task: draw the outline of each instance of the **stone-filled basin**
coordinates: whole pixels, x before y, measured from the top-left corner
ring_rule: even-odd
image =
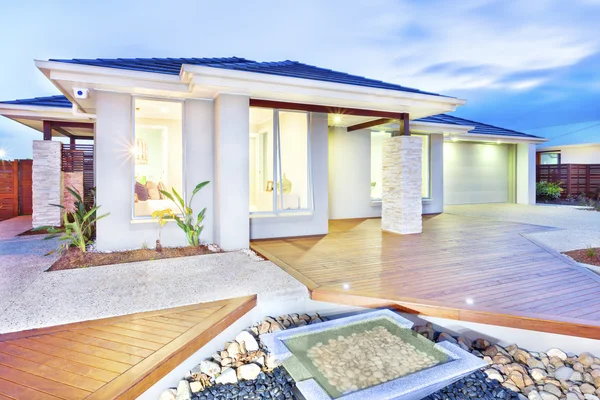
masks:
[[[413,323],[389,310],[377,310],[337,319],[318,324],[291,329],[261,336],[262,341],[276,358],[280,360],[297,383],[298,388],[307,400],[336,399],[346,400],[361,399],[387,399],[418,400],[450,384],[464,376],[487,365],[484,361],[464,351],[457,346],[446,342],[435,344],[411,330]]]

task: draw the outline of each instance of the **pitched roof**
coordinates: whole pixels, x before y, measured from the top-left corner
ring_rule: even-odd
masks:
[[[539,136],[524,133],[474,121],[458,117],[448,114],[440,114],[432,116],[426,117],[415,120],[416,121],[436,123],[467,126],[474,126],[473,130],[469,131],[469,133],[474,134],[521,137],[539,138]]]
[[[63,108],[72,108],[72,103],[63,95],[53,95],[55,96],[37,97],[29,99],[21,99],[10,101],[0,101],[0,104],[27,105],[34,106],[56,107]]]
[[[462,118],[447,114],[439,114],[437,115],[417,119],[414,121],[437,123],[467,126],[472,126],[476,127],[469,133],[479,134],[536,138],[540,137],[490,125]],[[71,108],[71,103],[64,95],[54,95],[56,96],[38,97],[30,99],[23,99],[11,101],[0,101],[0,104],[10,104],[53,107]]]
[[[128,58],[106,59],[50,59],[50,61],[91,66],[121,69],[173,75],[179,75],[182,65],[187,64],[216,68],[298,78],[376,88],[439,96],[441,95],[395,84],[349,74],[289,60],[272,62],[259,62],[237,57],[230,57],[226,58]]]

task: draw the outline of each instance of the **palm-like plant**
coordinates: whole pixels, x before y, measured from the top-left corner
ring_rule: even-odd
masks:
[[[72,247],[76,247],[84,253],[86,252],[87,245],[91,243],[95,235],[95,226],[97,221],[109,215],[109,213],[100,216],[96,216],[99,206],[92,204],[87,208],[80,194],[74,188],[66,188],[72,194],[75,199],[74,204],[74,211],[65,211],[63,214],[63,226],[59,227],[48,226],[40,227],[33,230],[44,230],[50,234],[44,238],[49,239],[58,237],[59,241],[63,242],[59,247],[47,254],[57,252],[61,253]],[[64,210],[65,206],[58,204],[51,204]]]
[[[188,243],[192,246],[199,246],[200,242],[199,238],[203,228],[202,223],[206,212],[206,208],[202,209],[195,218],[191,206],[194,196],[204,187],[210,183],[209,181],[205,181],[198,184],[194,189],[188,202],[185,202],[181,195],[177,192],[175,188],[171,189],[172,193],[162,190],[160,192],[175,204],[179,211],[179,215],[173,212],[169,213],[165,209],[163,215],[169,215],[170,218],[174,219],[179,227],[185,232]]]

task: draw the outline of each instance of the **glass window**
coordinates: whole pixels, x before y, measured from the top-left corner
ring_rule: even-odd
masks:
[[[250,108],[249,179],[250,211],[275,213],[299,210],[308,210],[312,208],[311,183],[309,156],[309,113],[303,112],[278,110],[261,108]]]
[[[133,217],[149,217],[155,211],[170,208],[177,211],[176,206],[161,194],[160,190],[170,191],[174,189],[183,196],[182,115],[182,102],[161,101],[135,98],[134,103],[134,136],[132,146],[132,156],[134,160],[134,192]]]
[[[560,153],[558,152],[547,152],[543,153],[540,153],[540,163],[543,165],[556,165],[560,164]]]
[[[371,136],[371,200],[381,200],[382,196],[382,167],[383,141],[391,137],[391,132],[379,131],[372,131]],[[411,135],[422,138],[422,198],[430,198],[430,141],[428,135]]]

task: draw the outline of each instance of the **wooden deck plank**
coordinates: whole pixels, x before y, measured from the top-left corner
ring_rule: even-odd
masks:
[[[0,377],[5,380],[60,398],[66,400],[78,400],[86,398],[90,393],[89,391],[83,390],[48,379],[12,368],[0,365]]]
[[[140,313],[124,316],[0,335],[0,399],[54,400],[105,399],[134,399],[256,305],[256,295],[145,313]],[[172,321],[180,321],[179,325],[172,329]]]
[[[380,219],[361,219],[330,221],[329,234],[317,237],[270,239],[251,242],[251,248],[264,257],[269,259],[307,286],[315,298],[333,300],[345,304],[390,304],[427,315],[489,323],[501,323],[511,327],[510,317],[514,317],[520,326],[530,325],[541,330],[587,337],[600,338],[600,298],[596,302],[593,292],[600,293],[600,277],[595,277],[554,252],[539,246],[522,235],[547,231],[553,228],[444,214],[424,217],[422,235],[398,235],[381,231]],[[579,330],[571,329],[569,325],[586,327]]]
[[[60,397],[53,396],[37,390],[24,386],[15,383],[4,379],[0,378],[0,394],[5,395],[10,399],[19,400],[56,400]]]

